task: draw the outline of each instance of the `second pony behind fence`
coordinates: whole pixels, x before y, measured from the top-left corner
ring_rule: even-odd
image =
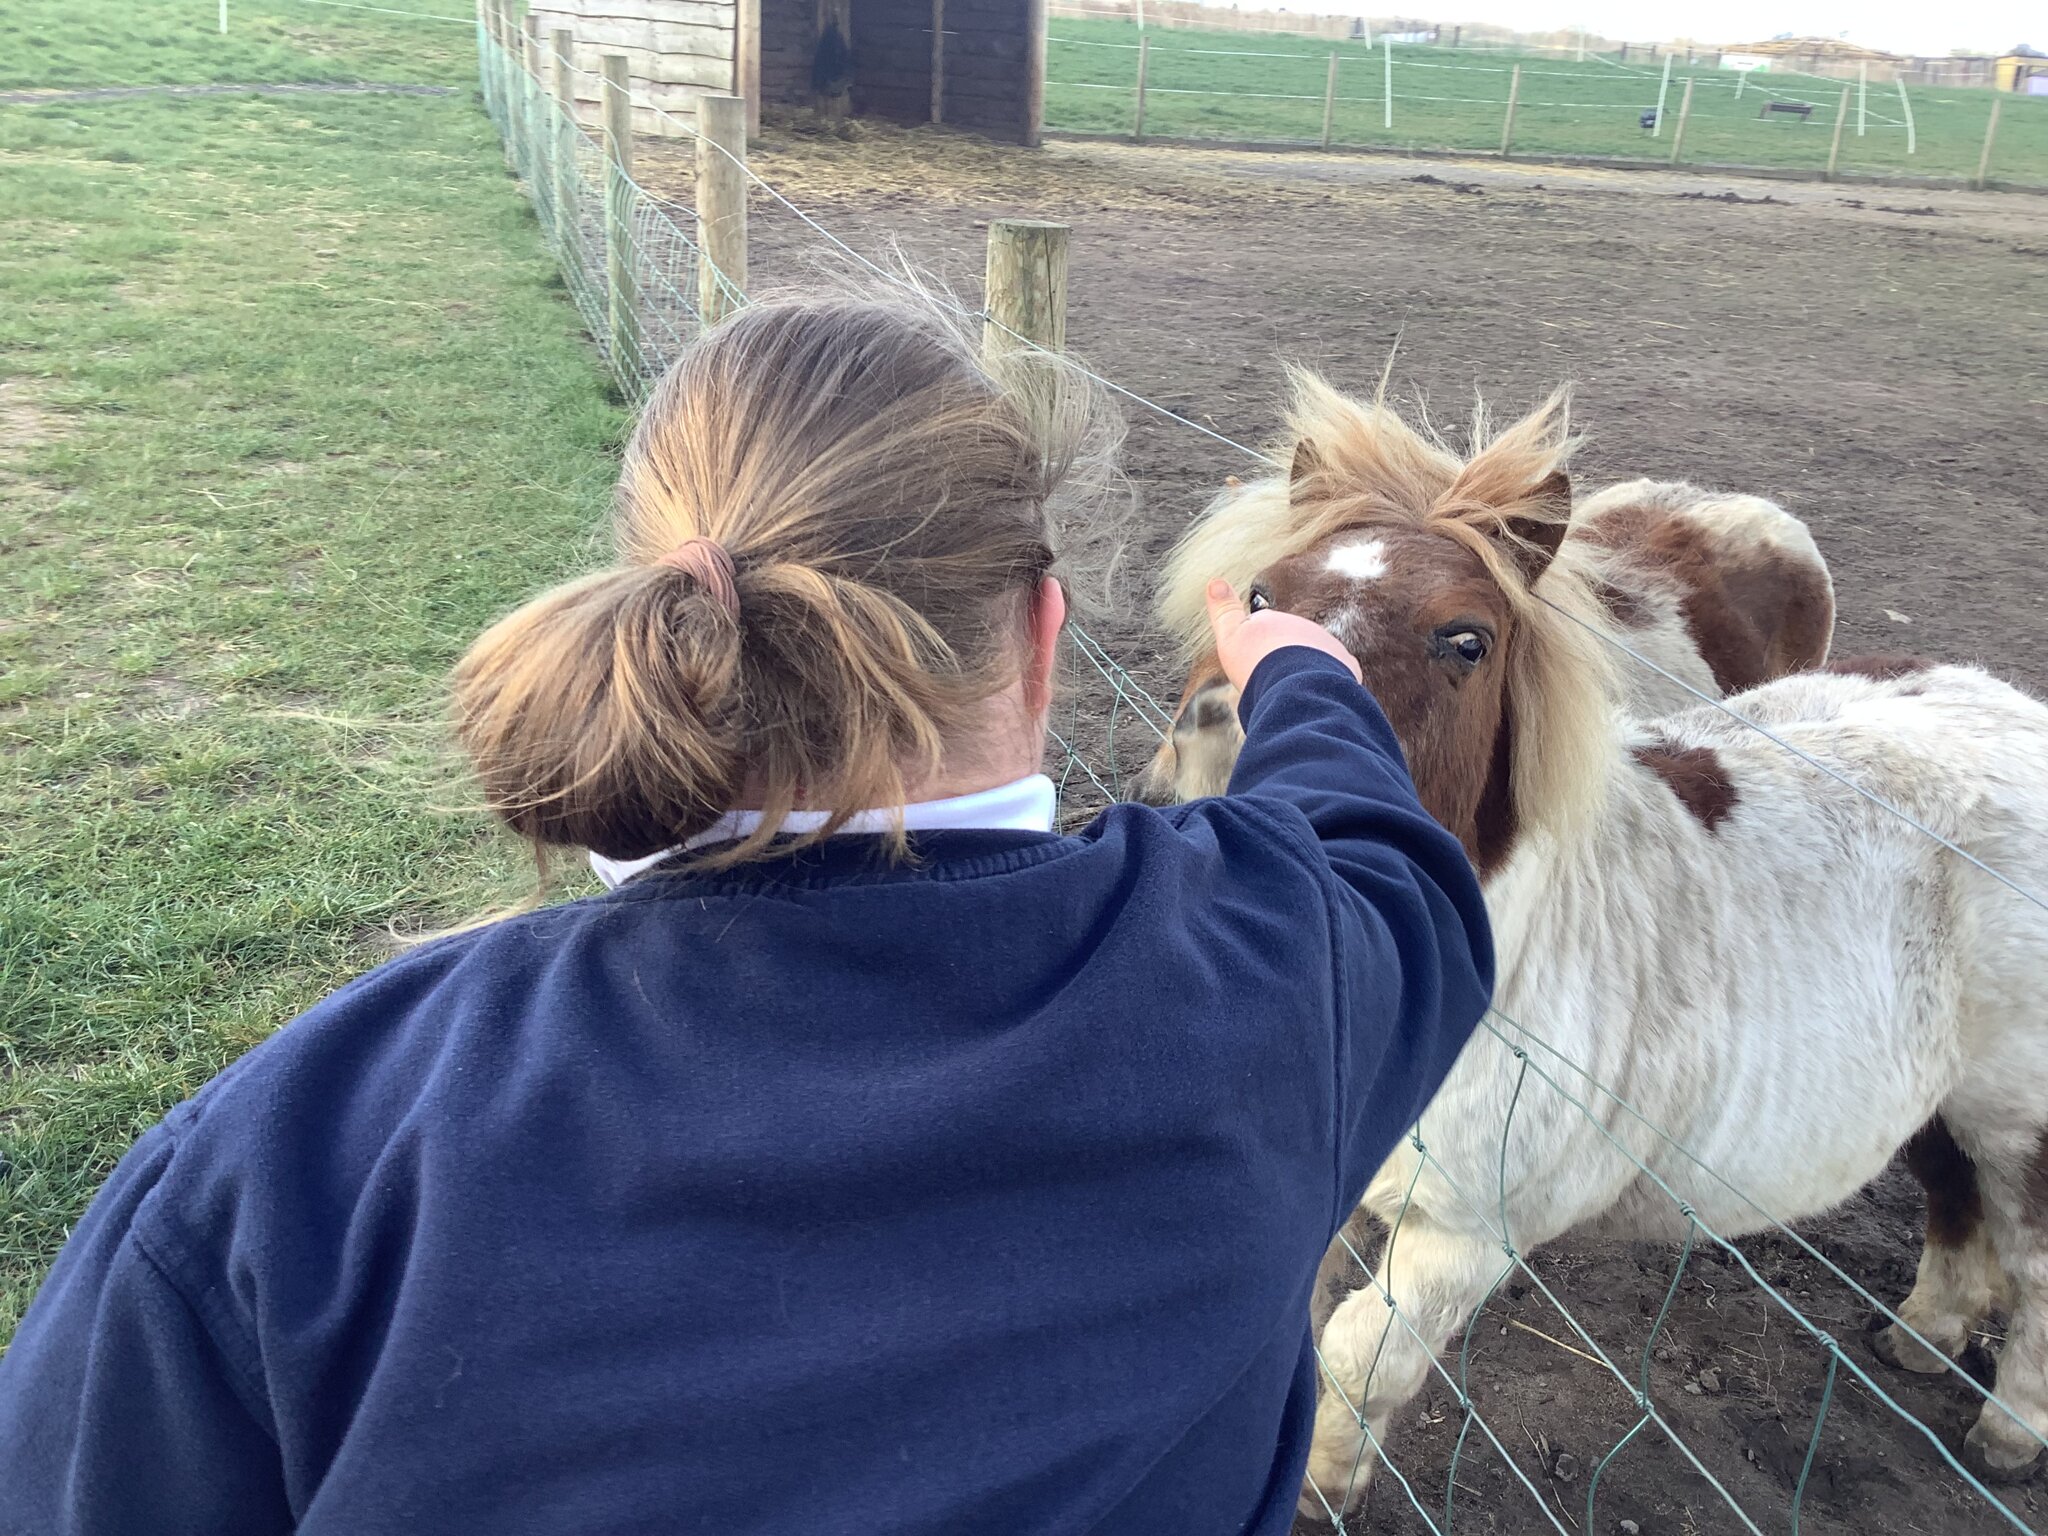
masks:
[[[1398,1230],[1372,1283],[1340,1304],[1321,1340],[1327,1383],[1309,1475],[1335,1508],[1355,1504],[1394,1414],[1424,1382],[1432,1349],[1464,1324],[1499,1274],[1504,1240],[1523,1250],[1578,1228],[1677,1238],[1692,1217],[1725,1236],[1820,1211],[1857,1191],[1914,1135],[1953,1153],[1915,1288],[1901,1314],[1935,1352],[1956,1354],[1991,1300],[1987,1267],[2011,1283],[2015,1301],[1997,1388],[1966,1437],[1965,1463],[1992,1477],[2030,1468],[2048,1430],[2048,1238],[2037,1174],[2048,1123],[2048,1018],[2038,999],[2048,968],[2048,912],[1812,764],[1862,786],[1997,870],[2048,869],[2048,708],[1974,667],[1838,662],[1739,694],[1732,707],[1797,745],[1809,763],[1707,706],[1640,724],[1613,665],[1618,618],[1583,559],[1566,557],[1576,516],[1565,467],[1572,445],[1561,400],[1458,457],[1378,403],[1352,401],[1307,378],[1296,397],[1290,473],[1225,496],[1187,538],[1168,569],[1166,613],[1196,613],[1208,579],[1257,564],[1249,601],[1313,617],[1346,642],[1400,737],[1425,804],[1460,838],[1483,878],[1499,954],[1497,1009],[1641,1112],[1640,1122],[1610,1103],[1588,1115],[1555,1096],[1516,1099],[1516,1060],[1484,1032],[1470,1044],[1408,1146],[1372,1181],[1365,1206]],[[1895,1326],[1883,1349],[1901,1364],[1946,1367]]]

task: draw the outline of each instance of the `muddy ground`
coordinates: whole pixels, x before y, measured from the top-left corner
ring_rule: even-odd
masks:
[[[1509,411],[1569,379],[1590,441],[1577,469],[1586,486],[1646,473],[1769,495],[1809,521],[1833,567],[1840,601],[1838,651],[1899,651],[1978,661],[2048,692],[2048,199],[1428,161],[1058,145],[1033,155],[942,133],[878,133],[850,142],[777,130],[756,156],[760,170],[862,252],[882,258],[891,244],[975,298],[987,218],[1046,217],[1073,225],[1069,345],[1118,382],[1242,444],[1274,430],[1283,359],[1313,365],[1346,387],[1369,388],[1398,341],[1395,392],[1455,420],[1478,388]],[[1508,1454],[1550,1503],[1547,1517],[1475,1428],[1451,1477],[1462,1413],[1440,1378],[1397,1421],[1390,1450],[1436,1528],[1460,1532],[1785,1531],[1825,1376],[1825,1354],[1730,1260],[1700,1253],[1690,1263],[1648,1364],[1653,1401],[1752,1521],[1748,1527],[1654,1425],[1637,1435],[1606,1471],[1589,1521],[1586,1489],[1594,1464],[1640,1418],[1625,1390],[1522,1276],[1496,1297],[1472,1334],[1471,1393]],[[1813,1536],[1939,1536],[2013,1529],[1941,1463],[1931,1446],[1844,1372],[1823,1430],[1797,1528]],[[1133,406],[1128,460],[1137,497],[1115,612],[1092,627],[1150,688],[1170,698],[1178,683],[1143,613],[1145,575],[1225,475],[1247,467],[1231,448]],[[1634,1373],[1679,1254],[1672,1246],[1566,1242],[1532,1261],[1604,1350]],[[1869,1308],[1785,1238],[1743,1243],[1757,1269],[1951,1446],[1974,1411],[1963,1382],[1902,1377],[1874,1363],[1863,1330]],[[1818,1248],[1887,1302],[1910,1289],[1920,1216],[1918,1191],[1896,1170],[1849,1206],[1802,1229]],[[753,218],[755,283],[842,264],[817,234],[764,200]],[[1151,740],[1128,712],[1111,722],[1099,688],[1079,684],[1067,724],[1093,761],[1134,769]],[[1395,1481],[1382,1477],[1354,1530],[1400,1534],[1431,1529]],[[2023,1528],[2048,1529],[2048,1497],[2031,1485],[2003,1492]],[[688,163],[656,150],[645,180],[687,202]]]

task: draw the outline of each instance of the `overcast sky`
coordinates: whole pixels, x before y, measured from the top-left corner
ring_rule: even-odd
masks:
[[[2048,3],[2038,0],[1966,0],[1952,5],[1904,4],[1897,0],[1628,0],[1432,0],[1412,12],[1449,21],[1487,22],[1529,30],[1578,25],[1613,38],[1648,41],[1685,37],[1720,43],[1756,41],[1787,32],[1802,36],[1844,37],[1871,46],[1905,53],[1944,54],[1953,49],[1998,53],[2024,42],[2048,50]],[[1391,10],[1385,0],[1293,0],[1289,8],[1330,13],[1385,15]]]

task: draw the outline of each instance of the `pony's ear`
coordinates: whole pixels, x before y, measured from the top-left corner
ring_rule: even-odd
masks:
[[[1297,440],[1290,466],[1289,478],[1291,491],[1298,491],[1306,480],[1326,467],[1322,453],[1313,440],[1304,436]]]
[[[1506,553],[1514,560],[1525,581],[1533,583],[1550,565],[1568,530],[1572,508],[1572,495],[1568,473],[1560,469],[1552,472],[1517,503],[1514,511],[1502,521],[1502,543]]]

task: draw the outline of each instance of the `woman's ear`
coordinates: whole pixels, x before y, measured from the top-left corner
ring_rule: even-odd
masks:
[[[1030,645],[1025,678],[1025,702],[1034,719],[1043,719],[1050,711],[1053,700],[1053,676],[1057,664],[1059,639],[1067,617],[1067,604],[1063,588],[1056,578],[1047,576],[1029,597],[1027,619]]]

